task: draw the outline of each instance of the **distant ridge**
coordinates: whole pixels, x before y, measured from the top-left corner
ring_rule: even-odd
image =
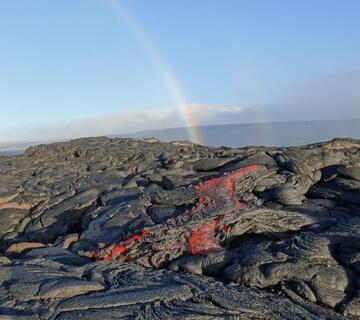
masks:
[[[43,143],[47,143],[56,142],[54,141],[26,141],[22,142],[16,142],[10,143],[12,142],[4,143],[0,143],[0,156],[11,156],[15,155],[20,154],[27,148],[31,146]]]
[[[204,139],[203,143],[207,145],[216,147],[220,146],[239,147],[250,145],[259,145],[280,147],[281,146],[296,146],[323,141],[330,140],[336,137],[347,138],[345,137],[360,138],[360,119],[348,119],[346,120],[325,120],[303,121],[274,122],[264,123],[251,123],[201,126],[200,130]],[[128,136],[136,138],[143,138],[154,137],[160,140],[165,141],[184,140],[189,139],[188,134],[188,129],[185,127],[156,130],[151,130],[135,133],[128,135],[116,135],[120,137]]]
[[[330,140],[336,137],[345,138],[350,137],[355,139],[360,137],[360,119],[347,119],[343,120],[323,120],[256,123],[229,124],[219,125],[211,125],[199,126],[203,137],[203,144],[216,147],[220,146],[237,147],[252,145],[275,146],[275,147],[288,146],[296,146]],[[172,128],[155,130],[151,130],[122,134],[109,134],[108,137],[128,137],[140,139],[154,137],[163,141],[180,141],[189,139],[187,126],[186,127]],[[0,156],[9,156],[22,153],[28,147],[41,143],[48,143],[56,141],[28,141],[30,142],[7,143],[0,144]],[[69,139],[59,139],[59,141]]]

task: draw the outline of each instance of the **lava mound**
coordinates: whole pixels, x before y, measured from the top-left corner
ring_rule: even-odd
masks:
[[[31,147],[19,156],[0,158],[0,319],[279,319],[360,319],[360,140],[340,139],[300,147],[276,148],[257,147],[235,148],[212,148],[187,142],[162,143],[156,140],[112,139],[103,137],[73,140],[69,142]]]

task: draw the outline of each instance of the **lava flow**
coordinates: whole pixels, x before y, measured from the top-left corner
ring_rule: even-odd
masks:
[[[196,230],[192,231],[188,239],[188,251],[192,254],[200,254],[204,255],[213,252],[219,252],[223,250],[218,240],[215,236],[217,225],[222,220],[225,215],[235,212],[245,207],[244,203],[240,202],[235,193],[235,182],[249,172],[257,170],[257,166],[255,165],[242,168],[237,170],[228,175],[203,182],[196,188],[200,201],[197,207],[191,211],[196,214],[210,205],[214,204],[215,208],[218,213],[216,218],[206,222],[198,227]],[[226,225],[223,226],[224,233],[228,231],[229,227]],[[231,206],[227,209],[226,209],[229,205]]]
[[[148,235],[148,233],[147,229],[143,229],[143,230],[139,232],[139,233],[132,236],[131,236],[121,243],[115,245],[110,252],[103,257],[104,262],[105,261],[110,261],[115,257],[119,256],[120,255],[125,255],[125,254],[127,250],[127,246],[131,245],[132,243],[141,241],[144,237]]]
[[[155,236],[158,231],[159,227],[163,227],[164,232],[168,232],[172,229],[172,233],[182,232],[188,230],[189,236],[182,242],[179,238],[175,246],[169,245],[169,252],[187,253],[205,255],[214,252],[219,252],[223,250],[216,236],[216,232],[218,225],[226,215],[233,213],[245,207],[245,204],[240,201],[235,193],[235,185],[237,180],[239,180],[249,173],[257,170],[258,166],[254,165],[239,169],[227,175],[209,180],[201,183],[195,188],[199,199],[197,206],[185,214],[189,216],[196,214],[203,216],[206,222],[194,228],[192,224],[185,222],[180,226],[167,226],[167,224],[161,226],[157,225],[148,229],[144,229],[138,233],[117,244],[111,246],[104,250],[100,256],[96,251],[91,253],[91,257],[104,260],[109,261],[121,258],[128,261],[134,259],[136,255],[142,255],[138,248],[145,237],[153,237],[153,244],[159,241]],[[224,232],[228,232],[229,226],[223,224],[222,228]],[[152,251],[148,248],[140,251],[147,252]],[[151,246],[151,241],[146,241],[146,245]],[[167,247],[166,244],[163,248]]]

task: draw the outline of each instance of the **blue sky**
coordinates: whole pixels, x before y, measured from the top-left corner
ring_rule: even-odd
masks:
[[[31,1],[5,0],[0,2],[0,108],[2,120],[0,124],[0,141],[42,137],[50,126],[59,129],[48,134],[51,138],[60,137],[64,123],[84,125],[88,119],[99,117],[103,120],[117,114],[122,119],[129,117],[128,126],[118,124],[118,133],[142,129],[142,122],[132,120],[139,115],[175,108],[174,99],[160,70],[162,64],[169,67],[187,102],[208,106],[209,117],[206,122],[217,123],[221,117],[215,106],[240,106],[236,110],[261,107],[269,114],[278,110],[280,104],[284,110],[289,110],[289,119],[296,117],[312,119],[311,109],[318,108],[316,117],[331,118],[357,116],[356,109],[360,96],[356,93],[360,78],[360,1],[304,1],[274,0],[270,1],[214,0],[143,0],[119,1],[121,8],[127,11],[142,30],[156,55],[157,61],[132,28],[117,12],[117,1],[93,0]],[[332,96],[337,89],[348,98],[349,112],[325,114],[327,94]],[[302,108],[296,101],[322,101],[300,114],[291,112],[291,108]],[[151,122],[152,126],[166,126],[163,121]],[[77,131],[73,136],[93,133]],[[260,120],[276,120],[267,115]],[[335,84],[329,85],[329,79],[335,79]],[[93,134],[103,133],[105,126],[101,129]],[[258,118],[243,118],[255,122]],[[317,95],[319,91],[323,93],[320,100]],[[210,112],[217,115],[211,120]],[[349,83],[353,90],[349,93]],[[114,123],[111,131],[117,128]]]

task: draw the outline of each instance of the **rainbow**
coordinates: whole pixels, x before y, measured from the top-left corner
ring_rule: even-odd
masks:
[[[112,11],[129,30],[133,35],[134,37],[139,43],[159,71],[166,87],[179,113],[185,124],[188,131],[188,137],[190,141],[197,143],[204,144],[204,140],[202,136],[201,131],[193,113],[188,103],[183,89],[170,66],[162,56],[158,48],[151,39],[135,16],[119,1],[115,0],[109,0],[110,7],[112,8]]]

